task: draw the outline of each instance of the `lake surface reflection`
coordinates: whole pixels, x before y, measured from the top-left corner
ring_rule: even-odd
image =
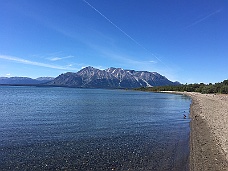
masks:
[[[0,170],[170,170],[181,171],[188,170],[190,119],[184,119],[183,114],[188,115],[191,101],[188,97],[180,95],[141,92],[118,90],[85,89],[46,87],[15,87],[1,86],[0,91]]]

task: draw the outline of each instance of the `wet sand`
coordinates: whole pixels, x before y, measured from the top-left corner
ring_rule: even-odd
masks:
[[[191,119],[190,150],[190,171],[200,171],[204,170],[211,171],[228,171],[228,95],[216,94],[218,95],[210,94],[204,94],[189,92],[173,92],[171,93],[184,94],[190,96],[192,100],[190,115]]]

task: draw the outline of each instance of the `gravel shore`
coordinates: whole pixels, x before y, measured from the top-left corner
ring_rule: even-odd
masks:
[[[223,171],[228,171],[228,95],[216,94],[203,94],[191,92],[171,92],[173,93],[189,95],[192,99],[192,101],[190,114],[191,120],[190,149],[190,171]]]

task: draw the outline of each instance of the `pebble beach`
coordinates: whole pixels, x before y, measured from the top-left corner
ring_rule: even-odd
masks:
[[[228,171],[228,95],[220,94],[203,94],[191,92],[171,92],[173,93],[182,94],[192,97],[192,102],[190,112],[191,121],[190,128],[191,126],[190,141],[190,170],[193,171],[205,170],[218,171]]]

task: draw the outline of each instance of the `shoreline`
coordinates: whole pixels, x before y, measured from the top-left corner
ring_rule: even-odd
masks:
[[[206,170],[217,171],[215,170],[224,171],[228,171],[228,95],[220,94],[204,94],[192,92],[177,92],[163,91],[162,93],[180,94],[189,96],[192,100],[190,111],[190,116],[191,120],[190,125],[191,132],[190,133],[190,150],[189,165],[190,171],[197,171]]]

